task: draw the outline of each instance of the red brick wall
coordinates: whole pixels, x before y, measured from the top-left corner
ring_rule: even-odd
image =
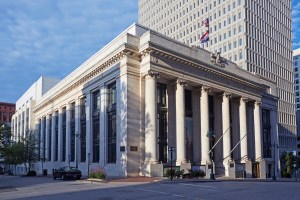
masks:
[[[0,102],[0,122],[3,123],[11,123],[11,118],[12,116],[15,112],[15,104],[9,103]]]

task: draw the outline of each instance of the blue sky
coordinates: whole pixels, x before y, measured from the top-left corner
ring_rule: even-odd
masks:
[[[0,102],[14,102],[42,75],[59,78],[61,79],[67,75],[75,69],[131,24],[137,21],[138,9],[138,0],[34,0],[0,0]],[[300,0],[293,0],[292,4],[293,8],[293,49],[300,48]]]

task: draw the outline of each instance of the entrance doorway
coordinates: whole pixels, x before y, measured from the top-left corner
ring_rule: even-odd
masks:
[[[252,165],[252,178],[260,178],[260,172],[259,163],[257,162],[253,162]]]

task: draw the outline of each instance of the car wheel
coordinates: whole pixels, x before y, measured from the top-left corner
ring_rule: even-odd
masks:
[[[66,179],[65,175],[62,175],[62,180],[65,180]]]
[[[80,176],[77,176],[77,180],[80,180]]]

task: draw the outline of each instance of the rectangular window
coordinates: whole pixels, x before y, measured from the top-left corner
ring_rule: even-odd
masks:
[[[80,150],[81,148],[80,155],[80,160],[81,162],[85,162],[86,160],[86,109],[86,99],[84,96],[80,101]]]
[[[74,162],[75,160],[75,102],[73,102],[72,104],[71,102],[70,111],[70,138],[71,150],[70,154],[71,156],[71,160],[69,161]]]
[[[262,119],[263,137],[263,152],[264,158],[271,158],[271,132],[270,115],[270,111],[265,109],[262,109]]]
[[[117,134],[116,129],[116,111],[117,113],[116,106],[116,84],[115,82],[107,86],[108,92],[108,101],[107,114],[108,118],[107,125],[107,162],[110,163],[116,163],[116,138]]]
[[[49,117],[49,121],[48,132],[49,132],[48,137],[48,149],[49,147],[48,153],[49,157],[48,155],[48,161],[51,161],[52,153],[51,146],[52,148],[52,116],[50,113]]]
[[[66,159],[66,107],[62,108],[62,161],[64,162]]]

